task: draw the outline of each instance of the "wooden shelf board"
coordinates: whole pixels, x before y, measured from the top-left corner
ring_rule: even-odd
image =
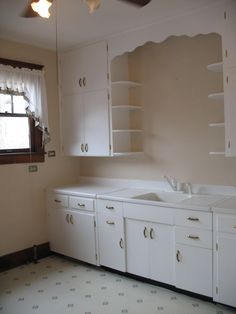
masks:
[[[143,132],[143,130],[139,129],[115,129],[117,130],[112,130],[113,133],[122,133],[137,132]]]
[[[208,153],[211,155],[224,155],[225,157],[225,152],[212,152],[214,151]]]
[[[135,110],[139,110],[143,109],[143,107],[134,105],[116,105],[111,107],[113,108],[111,109],[120,109]]]
[[[110,85],[115,86],[120,86],[135,87],[142,86],[142,84],[138,82],[130,81],[115,81],[110,83],[112,84]]]
[[[142,155],[145,153],[143,152],[114,152],[113,155],[116,156],[125,156],[138,155]]]
[[[217,63],[211,64],[207,66],[207,68],[209,71],[222,73],[223,71],[223,62],[219,62]]]
[[[218,93],[213,93],[208,95],[208,98],[211,99],[220,101],[224,100],[224,93],[222,92]]]
[[[212,127],[225,127],[225,123],[211,123],[207,126]]]

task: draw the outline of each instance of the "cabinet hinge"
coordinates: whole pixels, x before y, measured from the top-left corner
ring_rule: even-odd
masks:
[[[216,294],[218,294],[218,287],[216,287]]]
[[[110,152],[112,150],[112,146],[110,144],[109,146]]]
[[[94,221],[94,226],[96,229],[96,221]]]
[[[216,243],[216,251],[218,251],[218,243]]]
[[[230,149],[231,145],[230,141],[228,141],[228,149]]]
[[[228,57],[228,51],[229,50],[225,49],[225,57]]]
[[[108,43],[106,46],[107,51],[108,53]]]
[[[109,73],[107,73],[107,79],[109,82]]]
[[[98,259],[98,255],[96,253],[95,257],[97,261]]]
[[[230,77],[226,76],[226,81],[227,85],[229,82],[229,78]]]
[[[227,18],[227,14],[225,10],[224,12],[224,18],[226,21]]]

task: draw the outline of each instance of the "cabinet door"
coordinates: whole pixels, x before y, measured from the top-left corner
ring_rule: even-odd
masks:
[[[207,296],[212,297],[212,250],[196,247],[194,247],[180,244],[176,244],[176,261],[175,265],[176,279],[176,287],[189,291],[203,295]]]
[[[149,278],[149,247],[148,228],[148,224],[144,222],[130,219],[126,219],[126,240],[127,268],[127,272],[144,277]]]
[[[225,132],[226,152],[226,156],[236,156],[236,119],[235,121],[236,113],[236,87],[235,89],[236,83],[236,66],[234,67],[224,68],[224,97],[225,119]]]
[[[84,117],[83,102],[83,98],[81,94],[73,94],[75,95],[65,96],[62,98],[61,115],[61,128],[62,146],[62,150],[65,155],[74,156],[79,156],[84,155]]]
[[[84,64],[83,63],[84,68],[83,83],[83,91],[93,91],[108,88],[108,68],[107,47],[107,43],[103,41],[98,43],[83,47],[80,50]]]
[[[69,217],[68,212],[66,209],[57,207],[50,207],[52,208],[48,208],[48,229],[49,237],[50,249],[54,252],[59,253],[64,255],[68,255],[68,246],[69,234],[68,230],[69,224]]]
[[[83,93],[84,109],[85,143],[85,147],[86,155],[91,156],[109,156],[110,152],[110,141],[109,118],[109,114],[108,93],[106,89],[101,91]]]
[[[219,233],[217,238],[218,248],[215,255],[216,257],[216,265],[215,284],[215,290],[218,286],[218,294],[216,294],[216,301],[235,307],[236,307],[236,273],[235,269],[236,261],[236,236],[233,234]]]
[[[227,6],[224,13],[224,25],[222,37],[223,51],[223,58],[224,66],[230,67],[232,66],[236,66],[236,42],[235,38],[236,20],[236,5],[235,1],[231,1]]]
[[[150,224],[149,229],[150,238],[149,245],[150,267],[150,278],[154,280],[162,282],[173,285],[174,283],[174,228],[175,227],[161,224]]]
[[[84,67],[85,67],[84,52],[79,49],[77,49],[72,51],[63,53],[60,56],[60,63],[59,61],[60,67],[59,73],[60,75],[60,86],[62,93],[62,95],[67,95],[77,93],[83,91],[83,77],[85,76],[85,72]]]
[[[99,243],[99,248],[100,264],[123,272],[126,270],[125,263],[125,255],[124,232],[124,228],[123,217],[120,217],[112,215],[102,214],[98,214],[98,221]]]
[[[94,214],[93,214],[68,210],[69,216],[70,225],[67,244],[68,246],[68,256],[92,264],[96,264],[96,254],[95,229],[95,225],[94,220],[95,222]]]

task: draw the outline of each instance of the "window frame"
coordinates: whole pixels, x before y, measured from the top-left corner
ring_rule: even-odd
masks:
[[[30,140],[30,149],[26,149],[12,150],[12,152],[7,151],[0,151],[0,164],[11,164],[24,163],[45,162],[45,151],[43,143],[43,133],[40,129],[35,126],[35,121],[32,116],[21,114],[16,114],[16,116],[27,116],[29,120]],[[0,64],[9,65],[20,68],[27,68],[31,69],[42,70],[44,66],[35,64],[12,60],[0,58]],[[4,112],[1,116],[8,116]],[[14,112],[8,115],[13,117]]]

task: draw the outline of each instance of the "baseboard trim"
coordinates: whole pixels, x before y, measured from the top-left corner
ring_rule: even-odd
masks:
[[[0,271],[4,271],[12,268],[20,266],[27,263],[34,262],[36,263],[38,259],[40,259],[48,256],[52,254],[49,247],[49,242],[41,244],[40,244],[20,251],[5,255],[0,257]]]

